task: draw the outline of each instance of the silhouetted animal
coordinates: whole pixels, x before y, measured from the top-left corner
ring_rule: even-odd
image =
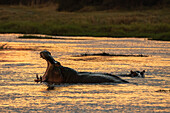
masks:
[[[132,71],[131,69],[130,74],[123,74],[118,76],[127,77],[138,77],[145,78],[144,72],[145,74],[145,70],[141,71],[142,72],[138,71]]]
[[[67,83],[103,83],[107,82],[118,83],[129,83],[128,81],[124,80],[117,76],[105,73],[100,73],[82,72],[78,72],[71,68],[62,66],[59,62],[55,61],[53,57],[52,57],[50,52],[45,50],[45,51],[40,52],[40,56],[47,61],[47,68],[45,73],[41,78],[41,75],[39,79],[38,75],[36,75],[37,79],[34,81],[37,82],[44,82],[48,84],[52,84]]]

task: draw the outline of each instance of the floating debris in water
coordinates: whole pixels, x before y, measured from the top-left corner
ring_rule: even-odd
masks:
[[[161,89],[154,92],[163,92],[167,93],[170,92],[170,90],[165,90]]]
[[[132,55],[124,54],[113,54],[102,52],[104,53],[98,53],[90,54],[86,53],[78,55],[73,56],[76,57],[88,56],[116,56],[129,57],[150,57],[148,55],[138,54],[130,54]]]

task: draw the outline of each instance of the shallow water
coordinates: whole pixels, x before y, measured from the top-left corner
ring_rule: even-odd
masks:
[[[127,113],[138,112],[161,112],[165,113],[170,111],[170,58],[170,42],[164,41],[154,41],[145,39],[129,38],[109,38],[103,37],[99,38],[87,37],[61,37],[63,38],[67,38],[67,40],[61,39],[55,40],[57,39],[18,39],[16,38],[22,34],[0,34],[0,45],[5,44],[8,49],[4,49],[0,50],[0,112],[90,112],[123,112]],[[146,70],[145,74],[146,78],[135,78],[121,77],[124,79],[132,83],[138,83],[138,85],[134,84],[65,84],[56,86],[54,90],[47,91],[45,85],[34,83],[35,76],[36,74],[43,75],[47,67],[46,61],[40,58],[39,52],[43,50],[49,50],[57,61],[59,61],[62,65],[73,68],[78,71],[98,72],[111,73],[116,75],[129,73],[130,70],[140,70],[138,71]],[[149,57],[124,57],[102,56],[74,57],[74,56],[84,53],[101,53],[104,52],[114,54],[138,54],[149,55]],[[166,91],[160,92],[155,92],[161,89]],[[83,39],[85,40],[78,40]]]

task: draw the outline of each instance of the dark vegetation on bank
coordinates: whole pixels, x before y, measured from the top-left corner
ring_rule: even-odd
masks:
[[[23,35],[25,36],[20,36],[17,38],[24,39],[53,39],[66,40],[84,40],[86,39],[82,39],[68,38],[59,38],[47,36],[41,36],[27,35]]]
[[[61,39],[59,38],[48,37],[44,36],[46,37],[39,36],[27,35],[23,36],[19,36],[18,38],[23,39]]]
[[[101,10],[118,9],[139,9],[155,7],[159,8],[166,7],[170,4],[170,0],[1,0],[0,3],[0,4],[7,5],[21,5],[30,6],[46,4],[58,4],[59,6],[57,10],[62,11],[70,11],[87,10]]]
[[[161,92],[166,93],[170,93],[170,88],[169,90],[161,89],[154,92]]]
[[[150,39],[161,40],[170,40],[170,16],[169,12],[170,0],[0,0],[0,33],[13,33],[36,34],[47,34],[51,35],[74,36],[97,36],[120,37],[146,37]]]

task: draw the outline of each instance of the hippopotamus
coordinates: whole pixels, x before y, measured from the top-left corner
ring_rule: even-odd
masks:
[[[82,72],[77,72],[77,71],[73,69],[68,67],[62,66],[60,62],[59,62],[54,59],[49,51],[48,51],[45,50],[40,52],[40,57],[46,60],[47,62],[47,68],[45,74],[41,77],[40,75],[40,79],[37,74],[37,80],[36,78],[35,82],[44,82],[48,84],[48,85],[51,84],[70,83],[129,83],[128,81],[124,80],[119,77],[118,76],[106,73],[100,73]]]
[[[123,74],[118,76],[127,77],[134,77],[145,78],[145,74],[144,76],[145,70],[141,71],[132,71],[131,69],[130,74]]]

